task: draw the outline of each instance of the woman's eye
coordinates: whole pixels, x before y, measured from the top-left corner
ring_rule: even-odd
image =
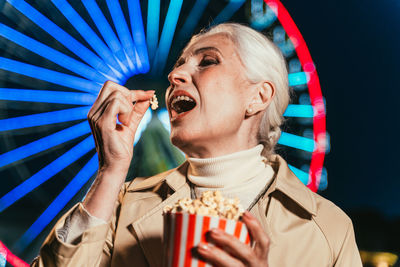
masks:
[[[218,60],[214,58],[209,57],[205,57],[200,61],[199,66],[203,67],[215,64],[218,64]]]

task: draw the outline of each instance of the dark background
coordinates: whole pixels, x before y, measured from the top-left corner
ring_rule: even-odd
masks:
[[[398,171],[399,163],[399,114],[398,103],[400,96],[398,80],[400,73],[399,61],[400,57],[400,2],[393,0],[374,1],[370,0],[362,1],[353,0],[347,1],[294,1],[284,0],[282,2],[289,12],[304,37],[317,68],[323,94],[327,104],[327,129],[331,137],[331,152],[327,155],[325,165],[328,171],[328,189],[321,193],[348,213],[352,219],[356,229],[356,235],[360,249],[373,250],[387,249],[400,252],[400,176]]]

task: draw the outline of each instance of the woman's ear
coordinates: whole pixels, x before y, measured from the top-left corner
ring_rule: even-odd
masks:
[[[268,81],[264,81],[256,85],[255,90],[256,88],[256,93],[249,104],[247,109],[246,111],[246,115],[249,116],[256,114],[261,111],[265,110],[271,102],[274,96],[275,92],[275,88],[273,84]]]

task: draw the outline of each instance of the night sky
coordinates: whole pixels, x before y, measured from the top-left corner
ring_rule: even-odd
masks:
[[[400,96],[398,81],[400,53],[400,2],[392,0],[369,1],[289,1],[282,1],[300,30],[308,46],[318,71],[323,94],[326,98],[327,108],[327,129],[331,136],[331,150],[326,159],[329,187],[322,194],[347,211],[354,212],[366,210],[375,211],[390,218],[400,217],[400,176],[398,171],[399,135],[399,114],[398,103]]]

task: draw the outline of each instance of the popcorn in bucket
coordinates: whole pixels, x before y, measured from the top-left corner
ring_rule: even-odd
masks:
[[[214,228],[218,228],[229,234],[233,235],[242,242],[250,245],[250,237],[247,228],[244,223],[238,220],[244,212],[237,200],[224,199],[218,191],[212,192],[204,192],[201,198],[196,200],[186,199],[179,200],[174,207],[165,206],[164,213],[164,241],[165,247],[164,266],[169,267],[187,266],[191,267],[198,266],[211,266],[194,255],[194,249],[200,242],[205,243],[209,243],[206,239],[206,233]]]

